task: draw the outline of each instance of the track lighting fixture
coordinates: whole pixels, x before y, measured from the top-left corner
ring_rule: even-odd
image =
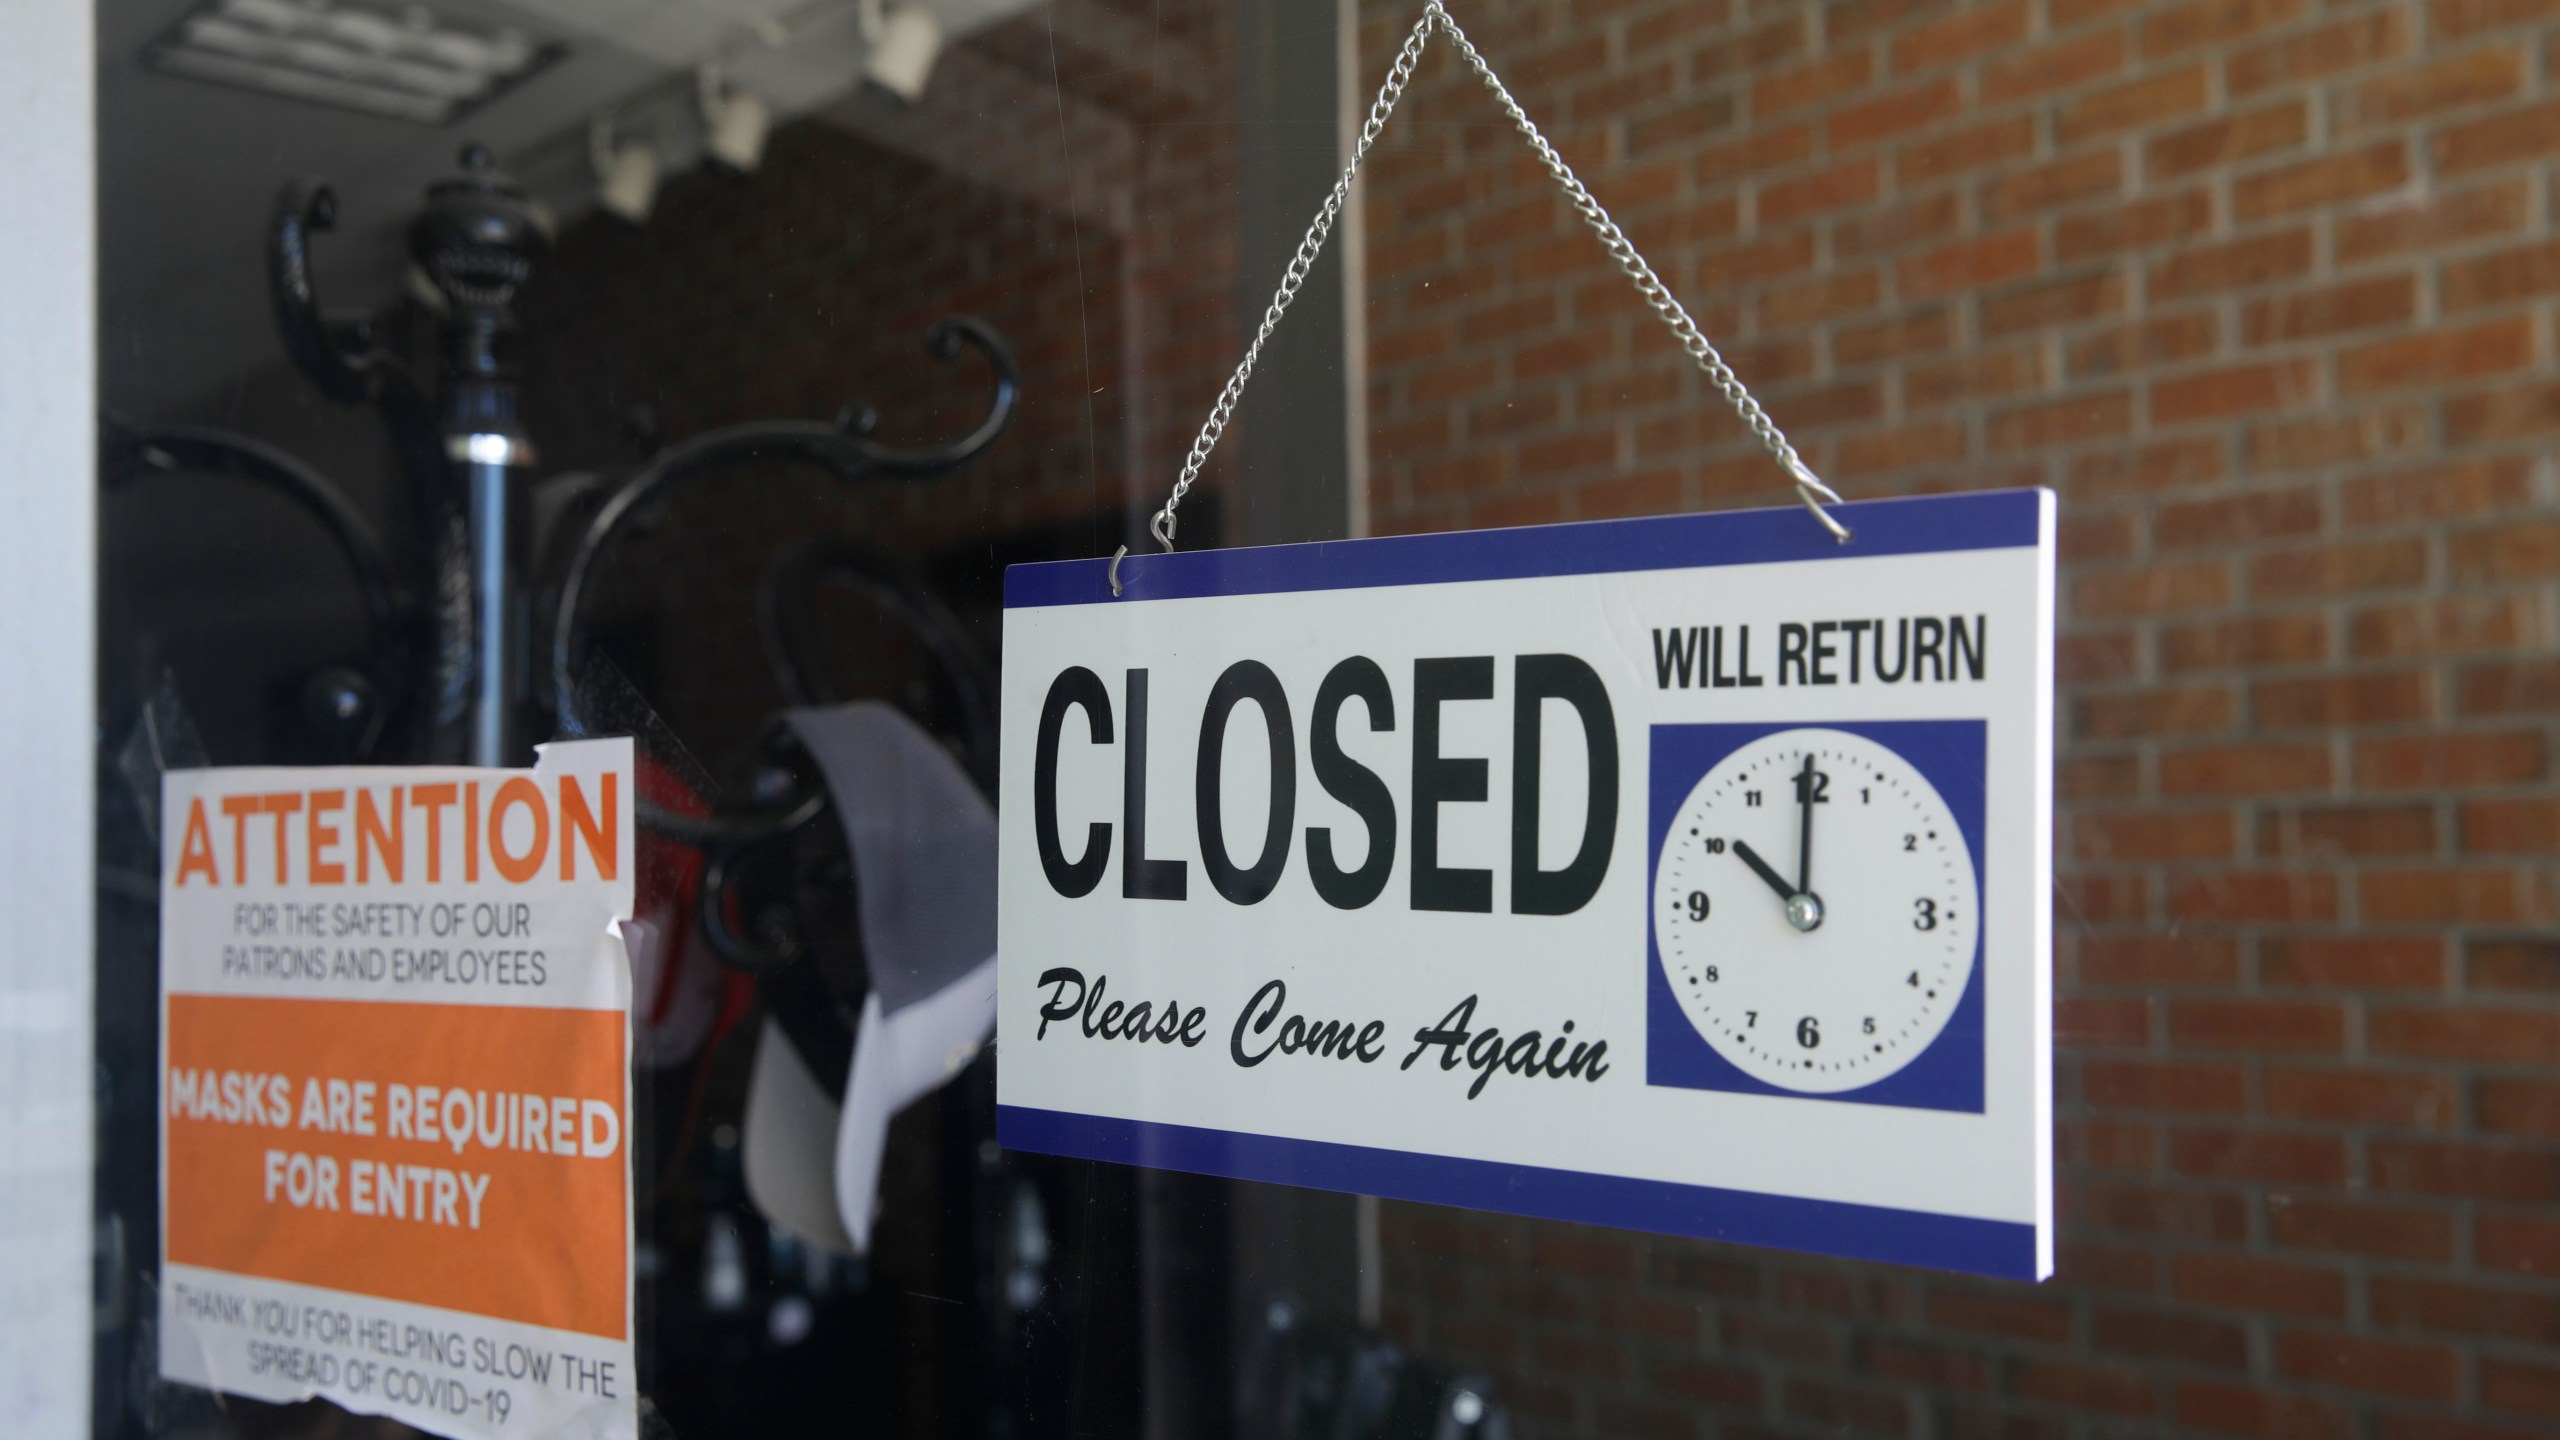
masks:
[[[862,67],[863,80],[911,104],[920,100],[945,39],[941,23],[927,4],[912,0],[888,3],[884,0],[861,0],[858,15],[861,31],[870,48]]]
[[[698,75],[698,97],[704,131],[704,151],[714,165],[741,175],[757,170],[770,129],[770,110],[763,98],[745,91],[727,89],[716,66],[705,66]]]
[[[643,140],[616,141],[610,117],[599,117],[593,122],[590,132],[590,157],[597,179],[597,204],[606,211],[634,225],[645,223],[653,207],[661,176],[661,163],[656,151]]]

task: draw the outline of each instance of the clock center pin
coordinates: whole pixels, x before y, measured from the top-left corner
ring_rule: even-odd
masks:
[[[1789,923],[1800,932],[1810,932],[1821,926],[1824,916],[1824,906],[1820,898],[1810,892],[1799,892],[1785,901],[1785,915]]]

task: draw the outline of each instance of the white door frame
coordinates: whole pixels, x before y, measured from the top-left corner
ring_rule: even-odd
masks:
[[[96,430],[94,48],[91,0],[8,0],[0,5],[0,203],[0,376],[0,1433],[29,1440],[76,1440],[89,1434],[91,1397],[93,850]]]

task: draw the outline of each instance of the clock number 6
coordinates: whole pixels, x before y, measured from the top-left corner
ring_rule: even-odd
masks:
[[[1821,1039],[1817,1018],[1810,1016],[1800,1019],[1796,1028],[1796,1037],[1801,1047],[1809,1049],[1818,1048]]]
[[[1922,898],[1915,901],[1914,929],[1921,931],[1930,931],[1936,929],[1938,924],[1937,909],[1934,900],[1927,898]]]

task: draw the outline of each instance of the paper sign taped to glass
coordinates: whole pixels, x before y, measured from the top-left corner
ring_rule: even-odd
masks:
[[[999,1135],[1024,1149],[2033,1280],[2052,1273],[2050,939],[2054,498],[2030,490],[1831,506],[1846,544],[1798,508],[1298,546],[1129,556],[1112,583],[1104,560],[1018,567],[1007,572],[999,899]]]
[[[275,1402],[316,1396],[448,1436],[637,1437],[631,1262],[629,1017],[634,885],[633,745],[623,739],[551,744],[530,771],[441,768],[223,769],[171,772],[163,781],[161,1126],[164,1167],[159,1367],[165,1378]]]

